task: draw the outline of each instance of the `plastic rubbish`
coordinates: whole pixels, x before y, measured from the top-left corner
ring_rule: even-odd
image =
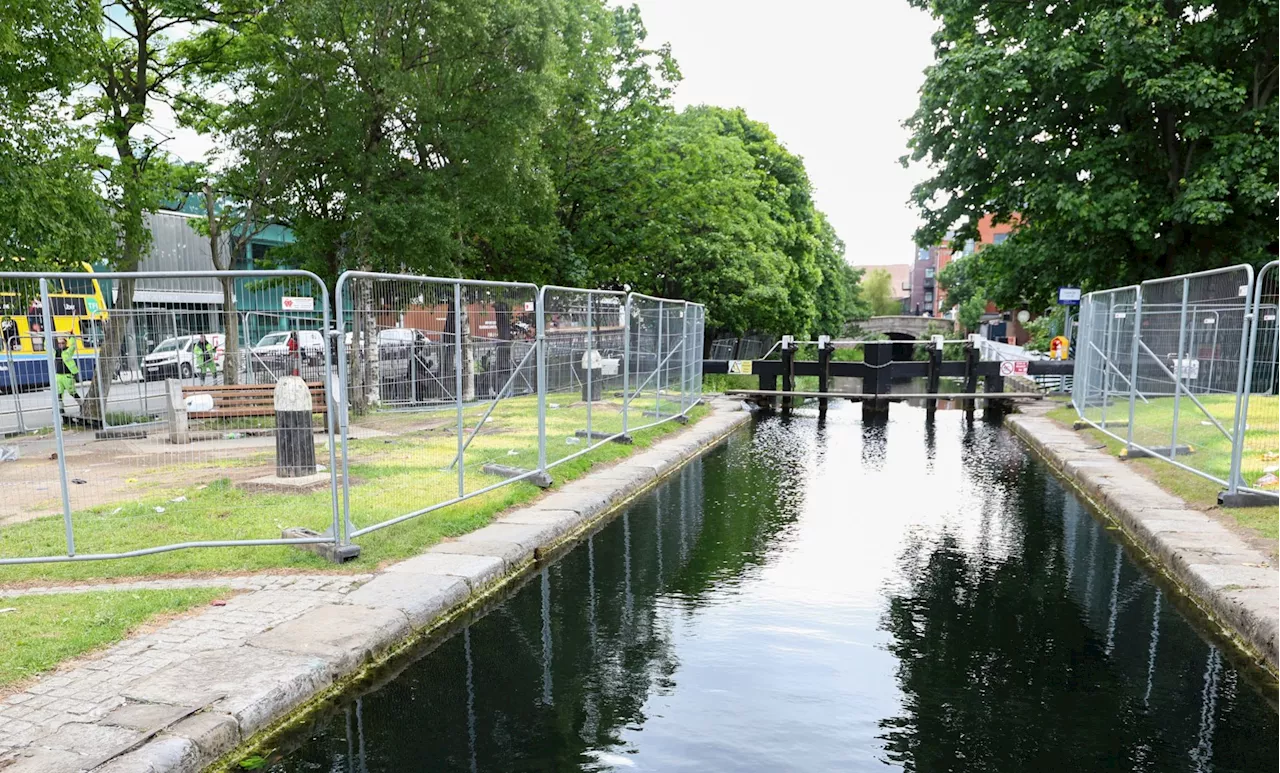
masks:
[[[187,397],[184,400],[186,411],[191,412],[206,412],[214,410],[214,400],[212,394],[204,393],[200,394],[194,394]]]
[[[566,444],[573,445],[579,444],[580,442],[579,438],[571,436],[566,438]]]
[[[1255,485],[1262,488],[1276,488],[1280,482],[1280,477],[1273,473],[1267,473],[1256,480]]]
[[[166,512],[165,508],[161,506],[156,506],[153,508],[156,513],[161,513],[161,514]]]
[[[74,484],[85,484],[88,482],[81,478],[72,478],[70,482]]]
[[[20,451],[18,446],[0,446],[0,462],[12,461],[16,461],[19,459]]]
[[[171,502],[176,503],[186,502],[188,498],[184,496],[180,496],[170,500]]]

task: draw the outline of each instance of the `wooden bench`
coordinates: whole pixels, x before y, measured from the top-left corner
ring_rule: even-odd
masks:
[[[209,419],[266,416],[274,416],[274,384],[262,384],[192,386],[182,385],[182,396],[184,400],[194,395],[209,394],[213,397],[214,406],[212,411],[189,411],[187,415],[193,419]],[[315,415],[328,413],[323,382],[306,382],[312,397],[312,411]]]

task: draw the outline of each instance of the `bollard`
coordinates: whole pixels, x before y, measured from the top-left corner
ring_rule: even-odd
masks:
[[[278,382],[274,391],[274,403],[276,428],[277,477],[289,478],[310,476],[317,473],[314,442],[312,431],[312,397],[304,380],[297,376],[284,376]]]

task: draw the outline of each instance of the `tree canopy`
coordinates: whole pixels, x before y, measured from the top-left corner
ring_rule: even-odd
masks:
[[[275,264],[309,268],[330,279],[351,268],[632,289],[707,303],[711,332],[838,333],[865,311],[855,270],[844,261],[844,244],[814,202],[804,163],[766,126],[737,109],[698,105],[677,112],[671,98],[681,74],[669,46],[650,44],[637,7],[611,7],[602,0],[203,0],[117,0],[52,4],[15,0],[0,10],[0,75],[0,236],[9,255],[55,264],[105,256],[119,270],[135,269],[149,246],[145,216],[178,191],[217,196],[203,232],[215,241],[233,225],[227,217],[252,212],[254,222],[288,225],[296,241],[273,252]],[[208,157],[176,163],[154,119],[171,111],[181,127],[206,135],[214,149]]]
[[[910,0],[939,19],[934,63],[927,71],[919,107],[909,121],[911,158],[932,165],[933,175],[915,188],[912,200],[926,220],[916,237],[920,244],[937,243],[954,226],[956,240],[972,238],[983,214],[1020,223],[1011,239],[966,259],[969,283],[1005,306],[1046,306],[1056,286],[1108,287],[1187,270],[1274,259],[1277,251],[1277,0],[1205,3],[1194,0],[1040,0],[1019,4],[966,0]]]

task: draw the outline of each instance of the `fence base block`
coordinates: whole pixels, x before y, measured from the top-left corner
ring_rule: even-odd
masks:
[[[575,437],[593,440],[606,440],[611,439],[612,435],[609,433],[605,433],[593,431],[589,432],[584,429],[575,430]]]
[[[632,436],[626,433],[619,435],[613,439],[613,442],[624,445],[632,445],[634,441]]]
[[[138,440],[147,438],[147,431],[138,429],[114,429],[100,430],[95,433],[95,440]]]
[[[1106,428],[1128,427],[1128,420],[1108,420],[1105,425]],[[1094,425],[1088,422],[1079,420],[1072,423],[1073,430],[1081,430],[1094,428]]]
[[[1170,446],[1157,446],[1146,449],[1135,448],[1127,450],[1121,450],[1120,455],[1120,459],[1153,458],[1161,458],[1168,459],[1172,454]],[[1194,448],[1188,445],[1178,445],[1175,450],[1177,456],[1194,454]]]
[[[319,555],[334,563],[344,563],[359,557],[361,550],[360,546],[354,544],[342,545],[331,543],[315,543],[294,545],[294,547]],[[329,531],[322,533],[303,527],[290,527],[282,531],[282,538],[287,539],[315,538],[330,536]]]
[[[525,475],[530,471],[522,468],[490,463],[482,466],[482,473],[507,478],[512,478]],[[526,478],[525,480],[541,488],[549,488],[552,484],[552,480],[549,474],[544,472],[540,472]]]
[[[1277,504],[1277,496],[1244,491],[1239,491],[1233,494],[1223,491],[1217,497],[1218,505],[1226,507],[1264,507],[1275,508]]]

